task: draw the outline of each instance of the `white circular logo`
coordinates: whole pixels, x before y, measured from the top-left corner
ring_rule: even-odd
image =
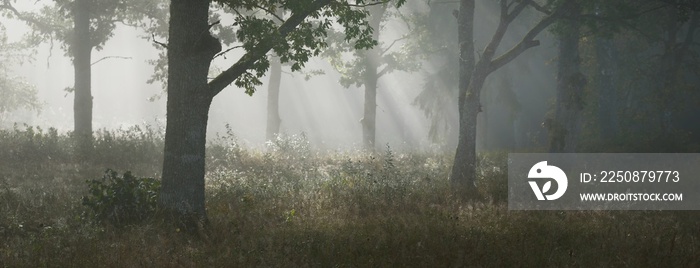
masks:
[[[542,161],[535,164],[530,170],[528,174],[528,178],[533,179],[552,178],[557,184],[557,189],[553,194],[545,195],[551,188],[551,181],[547,181],[541,188],[538,186],[536,181],[530,180],[528,181],[538,200],[555,200],[561,197],[565,192],[568,186],[568,180],[565,173],[559,168],[555,166],[547,165],[547,161]]]

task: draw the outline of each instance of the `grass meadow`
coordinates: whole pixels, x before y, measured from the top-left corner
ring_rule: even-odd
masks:
[[[134,176],[158,178],[161,171],[163,136],[160,131],[147,127],[97,132],[93,155],[88,162],[76,163],[69,136],[54,131],[25,126],[0,132],[0,266],[5,267],[483,267],[698,267],[700,263],[700,213],[691,211],[508,211],[506,153],[481,153],[477,195],[470,195],[451,188],[447,178],[452,162],[452,153],[429,152],[399,153],[388,147],[373,154],[357,151],[316,151],[302,135],[277,138],[262,149],[251,149],[240,145],[232,133],[223,134],[210,142],[207,153],[207,207],[210,224],[204,236],[188,234],[157,218],[123,226],[91,220],[81,199],[89,193],[88,180],[101,178],[108,167],[119,172],[131,171]]]

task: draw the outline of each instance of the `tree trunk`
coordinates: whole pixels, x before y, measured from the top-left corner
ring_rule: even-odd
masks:
[[[474,0],[462,0],[460,4],[460,9],[458,15],[458,38],[460,54],[459,67],[459,93],[458,97],[459,129],[458,142],[450,178],[453,184],[466,186],[469,188],[475,188],[476,162],[476,125],[479,106],[479,96],[474,96],[473,87],[471,87],[472,74],[474,70],[475,59],[474,54],[474,28],[473,30],[475,4]],[[475,93],[480,96],[480,91]]]
[[[364,96],[364,116],[361,121],[362,126],[363,142],[365,149],[372,151],[375,149],[376,127],[376,100],[377,88],[376,67],[372,68],[373,64],[367,62],[365,69],[364,85],[365,89]]]
[[[700,25],[700,15],[696,12],[691,14],[689,20],[685,36],[680,36],[680,30],[684,24],[680,22],[681,11],[675,8],[670,8],[668,11],[668,20],[665,31],[667,36],[665,42],[665,48],[658,65],[658,72],[661,76],[659,89],[657,91],[657,97],[661,107],[659,114],[660,127],[664,136],[671,134],[674,130],[674,125],[673,121],[674,117],[675,105],[678,100],[678,96],[672,93],[677,92],[684,60],[688,58],[688,51],[690,46],[694,40],[694,35]],[[681,38],[681,42],[677,41]]]
[[[586,79],[580,71],[579,43],[580,33],[580,22],[576,18],[580,13],[580,6],[574,3],[567,11],[572,19],[564,20],[561,22],[565,27],[565,32],[559,37],[559,56],[557,82],[557,94],[555,116],[553,121],[549,126],[549,132],[550,136],[549,151],[554,153],[571,152],[575,152],[578,135],[580,131],[580,115],[583,108],[583,91],[586,83]]]
[[[451,172],[451,180],[453,184],[465,187],[469,190],[475,190],[477,161],[476,147],[477,119],[478,115],[481,110],[480,99],[481,90],[488,74],[487,72],[483,72],[482,68],[476,68],[469,84],[467,94],[460,118],[460,126],[459,137],[453,165]]]
[[[553,22],[561,11],[557,10],[539,22],[525,34],[521,41],[500,56],[495,57],[496,51],[507,31],[509,25],[529,4],[525,1],[517,1],[510,4],[505,0],[499,1],[501,9],[499,24],[489,43],[484,50],[477,63],[474,64],[473,45],[474,0],[462,0],[458,17],[458,38],[460,46],[460,94],[459,98],[460,106],[460,119],[459,138],[454,161],[450,177],[453,184],[464,186],[469,190],[475,189],[477,161],[476,154],[476,131],[477,115],[481,111],[480,96],[485,80],[490,73],[498,69],[516,58],[523,52],[532,47],[539,45],[539,41],[533,39]],[[513,3],[515,7],[510,8]]]
[[[74,39],[71,47],[71,51],[73,56],[74,78],[74,136],[76,144],[78,158],[82,160],[87,160],[92,149],[92,118],[93,98],[91,94],[91,55],[92,45],[90,39],[90,11],[89,0],[76,0],[73,5]]]
[[[164,212],[175,220],[177,224],[192,230],[207,222],[204,191],[206,129],[209,109],[213,95],[208,93],[207,76],[210,63],[214,55],[222,49],[218,40],[209,34],[208,13],[209,1],[172,0],[170,7],[169,37],[168,50],[167,115],[162,184],[159,202]]]
[[[376,112],[377,106],[376,101],[378,80],[379,78],[378,71],[380,55],[380,51],[378,46],[364,52],[364,62],[365,64],[363,82],[365,88],[364,97],[364,115],[361,121],[362,126],[363,140],[364,148],[371,151],[375,151],[376,127]],[[386,5],[375,5],[368,8],[370,12],[369,23],[373,30],[372,36],[374,40],[378,40],[380,31],[380,24],[386,10]]]
[[[599,94],[598,103],[598,116],[600,128],[599,131],[601,139],[606,142],[616,137],[618,129],[617,106],[617,91],[615,79],[618,59],[617,54],[617,49],[612,39],[603,37],[597,37],[595,43],[598,66],[598,90]]]
[[[489,118],[490,114],[488,108],[482,108],[481,116],[477,116],[477,121],[481,120],[481,125],[479,125],[477,131],[476,150],[488,150],[492,148],[492,139],[489,138],[491,133],[490,124],[489,125],[490,120]]]
[[[270,78],[268,87],[267,120],[266,140],[273,140],[278,135],[280,130],[281,120],[279,113],[279,97],[281,82],[281,63],[278,57],[273,57],[270,62]]]

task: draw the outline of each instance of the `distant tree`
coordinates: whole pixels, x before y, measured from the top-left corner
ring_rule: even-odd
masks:
[[[279,98],[282,74],[282,64],[279,57],[272,57],[270,61],[270,75],[268,85],[267,121],[266,134],[266,140],[272,140],[279,134],[282,121],[279,112]],[[282,18],[284,17],[284,9],[278,8],[274,15],[273,20],[277,22],[278,26],[283,22]]]
[[[582,37],[579,42],[582,50],[593,51],[586,55],[582,55],[581,68],[589,71],[589,87],[595,96],[584,98],[589,113],[597,114],[599,140],[602,144],[623,143],[649,143],[678,144],[684,134],[682,130],[689,128],[683,122],[693,110],[699,96],[694,88],[699,76],[696,44],[700,5],[697,1],[675,0],[641,1],[609,0],[609,1],[584,1],[582,7],[584,13],[580,17]],[[646,103],[646,105],[629,105],[632,103]],[[557,31],[559,36],[567,31]]]
[[[387,44],[381,43],[369,50],[356,50],[351,47],[338,46],[341,49],[330,50],[328,54],[335,69],[342,74],[340,82],[346,88],[352,85],[358,86],[364,86],[364,102],[363,117],[360,121],[362,127],[363,147],[369,150],[375,150],[376,133],[377,101],[378,80],[382,77],[394,71],[414,71],[418,69],[418,61],[421,55],[416,53],[407,42],[399,49],[391,49],[398,42],[408,37],[405,35]],[[384,27],[383,23],[386,22],[397,14],[390,11],[389,2],[383,4],[364,7],[369,14],[368,18],[373,40],[379,40]],[[342,52],[351,52],[353,57],[346,59],[347,53]],[[335,39],[336,43],[342,41]]]
[[[700,93],[696,87],[700,77],[698,56],[700,52],[697,48],[697,32],[700,25],[700,3],[696,1],[676,0],[657,0],[639,4],[639,14],[630,20],[624,30],[625,40],[617,43],[623,46],[625,50],[620,61],[626,63],[621,66],[625,71],[620,79],[629,85],[620,94],[626,102],[644,102],[648,105],[624,105],[622,111],[626,120],[620,124],[624,135],[644,137],[641,141],[651,143],[653,150],[676,151],[689,147],[683,141],[687,135],[687,131],[697,120],[697,104],[700,99]]]
[[[674,115],[678,112],[677,107],[678,100],[685,95],[679,88],[685,80],[683,71],[689,62],[697,61],[696,57],[692,54],[691,47],[695,40],[696,33],[700,26],[700,4],[681,0],[663,1],[672,5],[664,10],[666,14],[665,18],[659,26],[662,27],[661,33],[666,36],[660,39],[663,50],[658,60],[657,71],[661,78],[655,91],[655,95],[659,102],[660,109],[659,116],[660,128],[663,134],[667,135],[673,132],[673,125]]]
[[[13,66],[30,60],[27,54],[22,52],[25,45],[16,43],[8,43],[6,32],[6,28],[0,24],[0,97],[0,121],[1,123],[6,115],[14,111],[24,109],[32,111],[39,111],[41,106],[37,96],[36,88],[11,72]]]
[[[266,134],[266,140],[274,140],[279,134],[282,120],[281,119],[279,111],[279,97],[281,85],[282,71],[282,65],[278,57],[271,57],[270,62],[270,75],[268,85],[267,119]]]
[[[23,12],[16,9],[12,4],[12,0],[3,0],[0,9],[5,10],[6,16],[24,21],[34,29],[29,38],[35,44],[50,40],[59,40],[66,54],[72,58],[74,70],[74,87],[66,89],[74,94],[74,135],[78,149],[78,156],[86,159],[92,147],[92,131],[93,100],[91,84],[92,49],[100,50],[112,36],[117,23],[130,24],[135,24],[145,20],[150,16],[155,16],[163,13],[153,12],[160,6],[158,1],[136,0],[121,1],[103,0],[70,0],[36,1],[44,6],[38,12]]]
[[[214,97],[232,83],[245,89],[246,93],[253,94],[256,86],[262,85],[260,79],[269,67],[268,52],[273,51],[279,56],[281,62],[290,62],[292,71],[299,71],[311,56],[318,55],[327,45],[325,38],[334,21],[345,29],[346,41],[355,40],[355,49],[367,49],[375,45],[376,41],[372,39],[372,31],[366,19],[368,13],[361,7],[382,2],[356,1],[313,0],[223,1],[216,2],[238,12],[235,21],[237,39],[245,53],[239,60],[209,82],[207,77],[212,59],[223,49],[219,39],[211,35],[210,28],[217,23],[208,23],[210,1],[171,0],[167,51],[168,60],[167,91],[167,114],[162,185],[159,202],[164,212],[177,220],[179,224],[191,230],[206,222],[204,190],[206,132],[209,108]],[[253,10],[273,15],[278,7],[291,12],[281,25],[266,16],[245,15]]]
[[[459,3],[451,0],[428,1],[428,11],[424,13],[415,12],[412,19],[414,27],[410,35],[411,40],[416,43],[425,58],[425,67],[421,70],[424,75],[424,83],[421,91],[414,100],[413,104],[423,111],[425,116],[430,120],[430,125],[427,136],[435,143],[441,144],[447,148],[455,148],[457,139],[458,115],[457,109],[459,82],[459,57],[455,57],[459,52],[458,36],[453,33],[457,30],[457,17],[455,12],[459,7]],[[468,60],[473,62],[473,58]]]

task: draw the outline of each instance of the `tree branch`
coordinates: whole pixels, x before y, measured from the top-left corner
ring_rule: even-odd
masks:
[[[226,87],[232,83],[245,72],[252,67],[254,63],[264,57],[268,51],[272,49],[273,45],[272,42],[261,41],[253,50],[249,51],[234,64],[224,71],[211,81],[208,83],[209,93],[212,97],[218,94]],[[320,9],[329,4],[333,0],[316,0],[311,4],[309,9],[299,13],[293,14],[277,29],[282,37],[286,37],[291,32],[300,24],[312,13]]]
[[[3,5],[0,5],[0,9],[3,9],[11,11],[17,18],[27,23],[29,23],[46,32],[55,32],[57,28],[55,25],[48,24],[38,20],[34,18],[28,17],[23,14],[17,10],[14,6],[11,5],[9,1],[3,1]]]
[[[152,33],[153,42],[156,44],[160,45],[161,46],[166,49],[168,48],[167,44],[157,41],[155,37],[155,33]]]
[[[345,6],[356,7],[363,7],[361,8],[372,6],[384,4],[388,2],[389,1],[380,1],[371,3],[363,4],[345,4]]]
[[[276,13],[271,10],[260,5],[254,4],[254,6],[260,9],[265,11],[269,14],[273,16],[275,18],[280,22],[284,22],[284,19]],[[277,7],[280,8],[282,7]]]
[[[112,58],[123,59],[132,59],[132,57],[118,56],[106,56],[102,58],[92,63],[91,62],[91,66],[96,64],[104,60]]]
[[[404,35],[403,37],[398,38],[394,40],[393,40],[391,44],[381,51],[380,55],[384,55],[387,52],[399,41],[407,39],[409,37],[408,35]]]
[[[229,48],[224,51],[218,53],[212,58],[216,58],[225,54],[234,49],[238,48],[242,48],[244,46],[234,46]]]
[[[527,1],[529,2],[528,4],[533,7],[536,11],[538,11],[547,15],[551,15],[552,11],[543,6],[539,4],[534,1]]]
[[[507,17],[508,23],[510,23],[517,18],[522,11],[530,4],[528,3],[533,1],[531,0],[526,0],[524,1],[519,1],[518,5],[516,6],[512,12],[508,13]]]
[[[389,65],[386,65],[381,71],[377,73],[377,78],[381,78],[381,77],[389,72],[391,68],[390,69]]]
[[[484,50],[482,57],[484,60],[489,61],[492,59],[506,32],[510,23],[522,12],[527,5],[527,1],[523,1],[518,4],[510,14],[508,10],[507,0],[501,0],[500,3],[501,10],[499,23],[495,32],[491,40],[488,44]]]
[[[539,45],[539,41],[534,39],[538,34],[554,22],[559,18],[559,13],[558,11],[543,19],[526,34],[521,40],[521,41],[509,50],[492,61],[489,67],[489,72],[492,72],[508,63],[520,55],[520,54],[528,49]]]

